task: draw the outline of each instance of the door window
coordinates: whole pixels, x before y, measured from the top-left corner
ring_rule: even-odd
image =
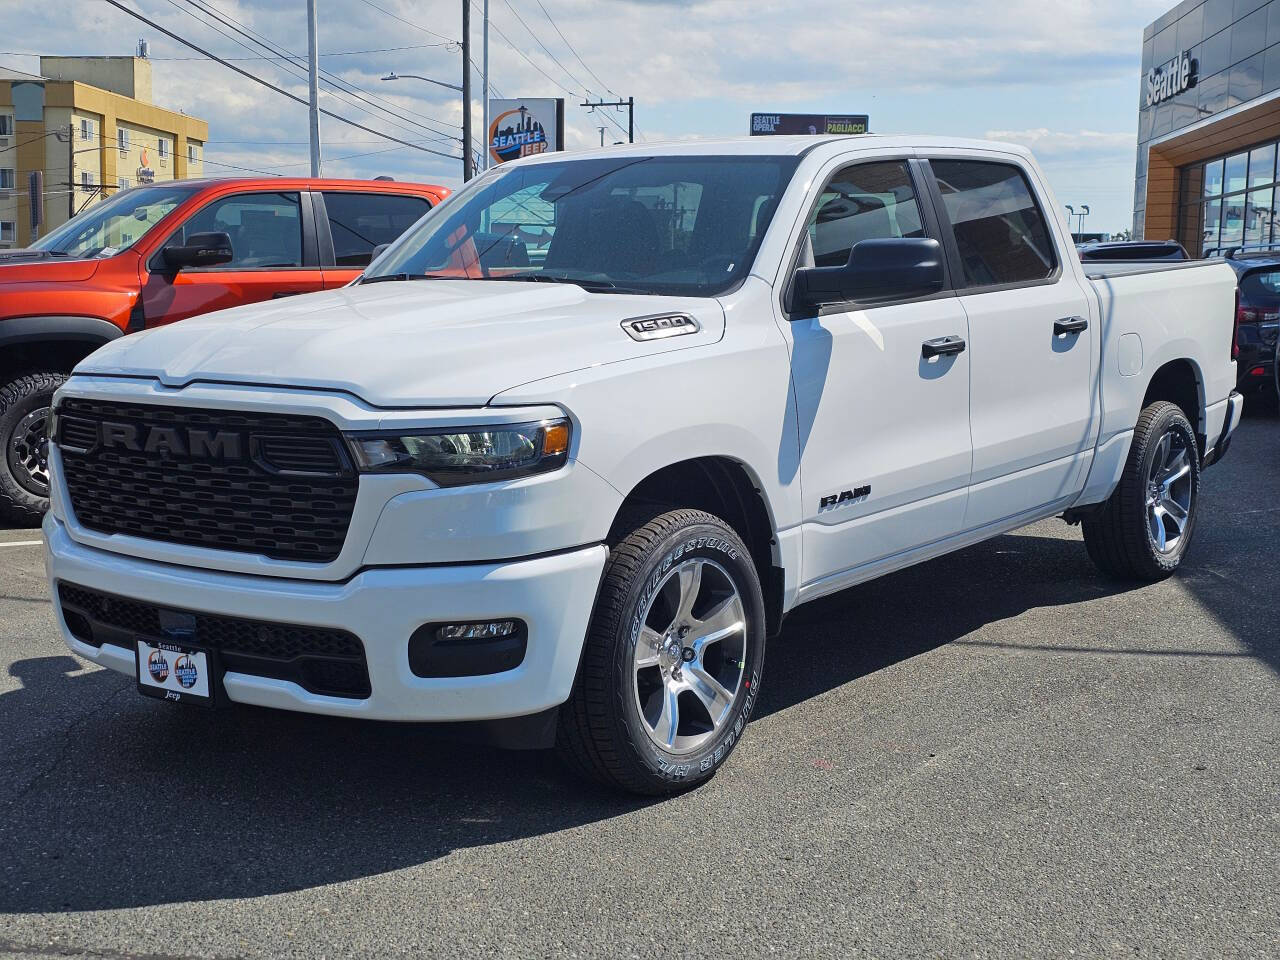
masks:
[[[233,258],[230,262],[214,269],[235,270],[302,267],[302,232],[299,193],[255,193],[232,196],[213,201],[190,218],[170,238],[166,246],[182,245],[189,236],[200,233],[225,232],[231,239]]]
[[[834,175],[824,188],[808,224],[809,239],[815,267],[842,266],[848,262],[851,248],[861,240],[906,237],[924,237],[924,233],[917,199],[906,163],[901,161],[863,163],[843,169]]]
[[[1045,220],[1020,169],[1010,164],[963,160],[934,160],[931,164],[955,238],[966,282],[971,287],[1036,281],[1051,277],[1056,267],[1056,259]]]
[[[336,266],[359,268],[369,264],[374,247],[395,240],[430,209],[430,204],[425,198],[387,194],[369,194],[334,192],[325,191],[323,195],[334,246]]]

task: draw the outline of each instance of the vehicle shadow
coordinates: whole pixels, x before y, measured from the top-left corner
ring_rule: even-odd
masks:
[[[1020,534],[1003,536],[803,605],[785,621],[782,633],[771,641],[766,661],[766,676],[755,713],[757,718],[791,707],[828,690],[957,640],[989,624],[1014,617],[1034,608],[1063,606],[1127,592],[1139,585],[1113,582],[1100,577],[1079,540]],[[786,656],[787,650],[803,650],[803,656]]]

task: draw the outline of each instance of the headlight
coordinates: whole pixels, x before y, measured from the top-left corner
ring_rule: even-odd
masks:
[[[570,440],[570,423],[566,418],[530,423],[430,430],[361,432],[347,435],[347,441],[359,470],[370,473],[420,472],[441,487],[509,479],[557,469],[566,463]]]

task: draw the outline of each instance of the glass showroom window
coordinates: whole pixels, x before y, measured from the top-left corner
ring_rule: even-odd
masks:
[[[1211,255],[1234,246],[1257,247],[1280,243],[1280,190],[1276,189],[1278,144],[1272,141],[1252,149],[1181,168],[1179,182],[1179,239],[1192,254]]]

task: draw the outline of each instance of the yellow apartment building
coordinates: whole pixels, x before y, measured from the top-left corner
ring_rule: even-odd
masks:
[[[136,184],[202,176],[208,122],[153,104],[151,62],[143,56],[118,57],[40,57],[40,76],[0,67],[0,248],[26,246],[91,204]],[[40,202],[32,204],[30,173],[43,171]],[[40,223],[33,228],[32,206]]]

